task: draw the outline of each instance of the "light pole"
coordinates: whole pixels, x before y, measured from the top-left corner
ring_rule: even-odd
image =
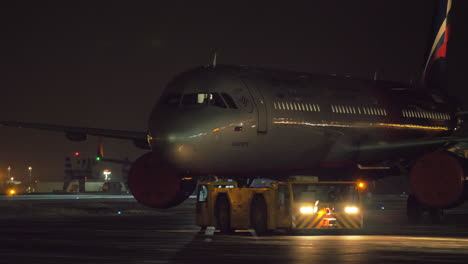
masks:
[[[33,192],[32,187],[32,166],[28,166],[29,176],[29,185],[28,189],[29,193]]]
[[[11,166],[8,166],[7,168],[8,174],[8,178],[12,180],[11,177]]]
[[[105,177],[105,179],[103,180],[107,181],[105,182],[110,181],[110,176],[109,176],[111,173],[111,171],[107,169],[106,168],[103,172],[103,173]]]

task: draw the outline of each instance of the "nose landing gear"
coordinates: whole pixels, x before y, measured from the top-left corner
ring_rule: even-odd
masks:
[[[423,222],[424,212],[428,212],[430,222],[433,224],[440,224],[442,219],[443,214],[443,210],[439,208],[428,207],[423,205],[418,201],[414,195],[409,195],[407,201],[407,206],[406,211],[409,224],[419,224]]]

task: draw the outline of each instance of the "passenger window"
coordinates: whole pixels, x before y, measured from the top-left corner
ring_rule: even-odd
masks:
[[[173,107],[177,107],[179,104],[181,97],[182,97],[181,94],[171,94],[167,95],[163,102],[165,105]]]
[[[238,109],[238,108],[234,101],[232,97],[226,93],[221,93],[221,95],[224,99],[228,105],[230,109],[231,108],[234,109]]]

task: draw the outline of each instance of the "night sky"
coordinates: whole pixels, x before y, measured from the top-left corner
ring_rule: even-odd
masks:
[[[7,4],[2,3],[0,18],[2,27],[0,56],[2,63],[0,119],[7,120],[142,131],[146,130],[149,113],[166,83],[176,74],[192,67],[209,64],[214,51],[218,50],[218,64],[237,64],[329,74],[347,75],[371,78],[377,70],[381,79],[406,82],[417,77],[424,61],[434,4],[430,0],[354,1],[309,1],[300,2],[290,1],[106,1],[29,1],[17,1]],[[28,164],[33,166],[34,175],[43,180],[61,180],[63,176],[63,160],[65,155],[78,151],[85,155],[95,156],[98,141],[92,137],[86,142],[69,142],[59,133],[0,127],[0,176],[5,175],[7,165],[13,165],[13,174],[18,177],[25,176]],[[468,1],[454,0],[452,12],[452,36],[449,45],[450,73],[449,92],[468,105],[468,90],[467,69],[464,65],[468,59],[468,17]],[[144,152],[135,148],[129,141],[105,140],[105,155],[110,158],[135,157]]]

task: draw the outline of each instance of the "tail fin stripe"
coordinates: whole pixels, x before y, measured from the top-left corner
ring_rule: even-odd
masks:
[[[450,13],[452,5],[452,0],[438,0],[434,22],[433,42],[428,53],[427,59],[423,69],[423,76],[422,74],[423,85],[432,89],[439,89],[446,85],[446,72],[447,44],[449,39],[450,29]],[[440,63],[438,59],[442,59]]]
[[[427,72],[428,66],[430,62],[438,58],[433,54],[439,55],[443,55],[441,54],[437,54],[440,52],[434,52],[435,50],[439,51],[443,45],[443,49],[446,50],[446,46],[445,44],[447,43],[448,35],[446,38],[446,25],[447,19],[445,19],[440,28],[435,40],[431,49],[430,55],[427,60],[425,68],[425,72]]]

